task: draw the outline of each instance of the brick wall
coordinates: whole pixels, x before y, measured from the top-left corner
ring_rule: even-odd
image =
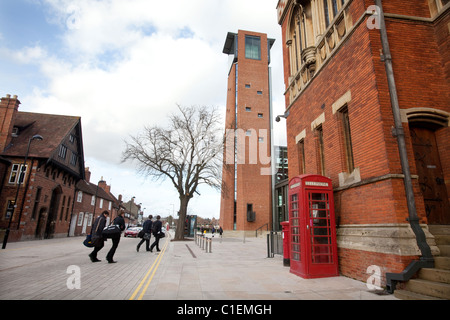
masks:
[[[35,159],[29,159],[27,162],[29,170],[24,184],[20,187],[17,200],[18,207],[16,208],[13,216],[12,231],[15,230],[10,236],[9,241],[31,239],[43,237],[47,225],[48,214],[52,197],[54,190],[58,190],[59,196],[59,201],[54,211],[54,220],[53,237],[60,237],[67,236],[69,228],[74,196],[75,180],[72,178],[65,179],[64,173],[53,167],[45,167],[44,163],[40,162]],[[5,218],[6,208],[8,200],[14,200],[17,189],[17,185],[8,183],[7,178],[2,191],[0,206],[1,217],[0,226],[6,228],[10,220]],[[14,163],[23,163],[23,159],[18,158],[16,159],[9,159]],[[22,212],[20,222],[20,230],[17,230],[20,212]],[[39,187],[41,189],[39,199],[37,199],[37,191]],[[41,216],[44,220],[39,219],[40,213],[47,214],[45,217]],[[36,204],[36,199],[38,203],[33,217],[33,210]],[[11,166],[6,176],[9,178]],[[61,216],[61,211],[64,205],[64,209]]]
[[[17,113],[20,102],[16,96],[11,97],[9,94],[1,98],[0,107],[0,154],[7,146],[11,140],[11,135],[15,118]]]
[[[305,129],[305,173],[318,173],[317,135],[311,128],[313,122],[320,116],[325,117],[322,126],[324,141],[325,175],[331,178],[335,189],[335,209],[341,225],[362,224],[374,225],[391,224],[406,224],[408,214],[397,141],[390,131],[394,124],[388,85],[384,65],[380,58],[381,43],[379,30],[369,30],[364,20],[357,25],[350,36],[292,104],[287,122],[287,135],[290,179],[300,173],[298,149],[295,138]],[[390,13],[430,18],[430,13],[425,1],[412,4],[401,1],[383,2],[385,12],[388,16],[386,20],[400,107],[404,109],[424,107],[450,112],[448,52],[448,13],[437,22],[388,17]],[[366,270],[368,265],[380,265],[384,272],[400,272],[416,257],[339,248],[340,272],[344,275],[365,281],[368,277]],[[347,102],[351,132],[354,166],[360,170],[361,183],[350,188],[339,187],[339,173],[346,171],[343,143],[343,134],[338,113],[333,113],[332,105],[349,91],[352,98]],[[450,135],[448,127],[435,131],[448,191],[450,189],[449,169],[450,157],[448,139]],[[368,6],[375,2],[353,0],[348,11],[354,24],[358,21]],[[420,223],[427,223],[424,203],[417,179],[412,179]],[[412,175],[417,173],[409,132],[408,123],[403,122]],[[283,45],[285,84],[288,85],[289,59],[287,47]],[[283,43],[286,43],[287,18],[282,24]],[[290,104],[287,92],[286,107]]]

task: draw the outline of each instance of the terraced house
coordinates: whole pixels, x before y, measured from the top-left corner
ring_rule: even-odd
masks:
[[[0,148],[0,156],[2,160],[0,164],[0,227],[5,233],[9,228],[9,240],[16,240],[59,237],[68,235],[77,182],[84,179],[85,172],[81,124],[81,117],[23,112],[18,110],[20,102],[16,96],[8,96],[1,98],[0,113],[1,125]]]

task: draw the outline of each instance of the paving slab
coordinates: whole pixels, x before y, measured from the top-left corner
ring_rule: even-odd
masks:
[[[211,252],[208,252],[193,240],[181,241],[173,241],[173,233],[160,241],[161,252],[146,252],[142,246],[140,252],[136,252],[136,246],[140,239],[122,238],[115,256],[116,264],[107,264],[105,257],[111,245],[110,241],[106,242],[105,246],[99,253],[100,262],[92,263],[87,256],[92,250],[83,246],[81,237],[9,243],[6,249],[0,251],[0,300],[174,300],[216,301],[267,300],[398,300],[392,295],[378,295],[368,289],[365,283],[342,276],[316,279],[304,279],[289,272],[289,267],[283,266],[283,257],[277,254],[272,258],[267,257],[266,238],[213,238]],[[71,269],[78,270],[80,287],[74,289],[76,273]]]

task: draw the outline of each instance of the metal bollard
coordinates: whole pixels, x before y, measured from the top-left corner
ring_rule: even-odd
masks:
[[[211,253],[212,251],[212,238],[207,238],[207,246],[206,253]]]

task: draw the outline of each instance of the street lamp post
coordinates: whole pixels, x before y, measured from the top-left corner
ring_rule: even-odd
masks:
[[[133,201],[135,198],[135,196],[133,196],[130,201],[130,208],[129,219],[129,223],[128,228],[131,224],[132,212],[132,205]]]
[[[137,225],[139,225],[141,214],[142,213],[141,208],[142,203],[140,203],[136,206],[138,206],[137,211]]]
[[[5,249],[8,239],[12,222],[13,217],[17,204],[18,195],[20,190],[21,180],[22,173],[27,161],[31,143],[34,140],[43,140],[43,136],[36,134],[29,139],[27,149],[25,156],[24,161],[22,165],[19,169],[19,173],[17,182],[17,186],[14,203],[13,209],[11,213],[7,229],[6,230],[5,235],[3,241],[2,249]],[[25,173],[21,182],[25,184]],[[26,190],[25,190],[24,195],[25,197],[25,194]],[[18,227],[19,229],[19,224]]]

